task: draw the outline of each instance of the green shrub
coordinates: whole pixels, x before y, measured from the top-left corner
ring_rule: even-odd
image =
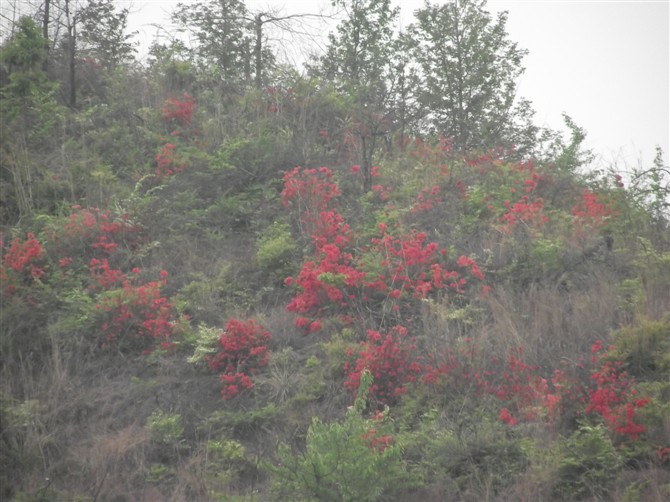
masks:
[[[257,240],[258,249],[256,255],[256,260],[260,268],[264,271],[271,274],[275,280],[282,280],[293,272],[292,258],[296,250],[296,245],[288,224],[279,222],[274,222],[261,233]]]
[[[157,411],[148,417],[146,426],[149,431],[152,443],[158,458],[163,461],[169,461],[178,455],[183,445],[183,436],[184,430],[181,416],[177,414],[169,414],[161,411]]]
[[[670,315],[667,315],[662,321],[642,320],[636,325],[622,328],[613,334],[613,342],[614,348],[608,355],[608,359],[624,362],[625,369],[639,380],[666,380],[670,374]]]
[[[558,463],[557,479],[553,491],[555,496],[561,500],[579,500],[589,497],[603,497],[609,493],[621,471],[622,465],[622,458],[610,438],[605,427],[601,425],[595,426],[584,425],[561,443],[561,456]]]
[[[467,500],[482,500],[493,495],[500,496],[528,466],[528,459],[523,447],[523,441],[516,436],[507,425],[499,420],[491,418],[482,410],[472,410],[459,417],[450,417],[451,413],[444,410],[433,409],[427,413],[406,432],[407,457],[420,465],[427,488],[433,493],[438,494],[446,499]]]
[[[207,483],[213,486],[229,485],[239,480],[246,470],[250,468],[245,447],[237,441],[228,439],[221,439],[217,440],[208,440],[206,447],[206,461],[204,467],[204,476],[211,483]]]
[[[402,459],[402,447],[391,434],[390,425],[383,416],[372,419],[362,416],[371,379],[370,373],[366,371],[362,379],[355,405],[349,409],[343,422],[325,423],[314,417],[308,431],[305,452],[295,454],[288,445],[283,444],[278,448],[279,465],[271,468],[274,479],[273,489],[279,500],[353,501],[362,502],[380,500],[383,495],[387,500],[397,494],[394,490],[406,490],[417,482],[412,479]]]
[[[232,435],[239,436],[257,433],[261,430],[269,427],[278,417],[278,408],[273,402],[259,408],[247,410],[216,411],[209,416],[203,423],[201,427],[205,430],[218,434]]]

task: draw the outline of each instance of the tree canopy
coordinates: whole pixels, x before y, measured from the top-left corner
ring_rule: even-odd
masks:
[[[527,146],[532,143],[535,130],[530,121],[532,114],[529,103],[517,96],[518,78],[525,72],[521,62],[527,52],[509,39],[506,30],[507,13],[502,12],[494,19],[486,9],[484,0],[460,0],[439,5],[428,2],[416,12],[416,22],[409,27],[408,49],[421,70],[419,101],[431,130],[450,138],[456,148],[462,150],[487,148],[493,146]]]

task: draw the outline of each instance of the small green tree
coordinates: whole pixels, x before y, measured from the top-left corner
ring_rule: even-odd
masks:
[[[558,463],[557,481],[554,487],[554,495],[562,500],[581,500],[588,497],[600,498],[607,495],[614,484],[622,468],[622,457],[616,449],[603,426],[589,426],[583,425],[569,437],[562,441],[563,453]]]
[[[278,452],[280,460],[279,466],[271,468],[274,478],[274,488],[280,500],[300,500],[373,502],[385,495],[391,495],[393,488],[407,489],[413,484],[401,457],[402,450],[389,433],[391,428],[386,422],[384,414],[375,418],[365,418],[363,414],[369,389],[372,383],[371,373],[366,370],[362,375],[355,404],[349,409],[343,422],[327,424],[314,417],[307,434],[306,450],[300,454],[294,454],[289,446],[281,444]]]
[[[485,9],[486,0],[459,0],[438,5],[427,2],[416,14],[416,23],[409,27],[409,43],[407,50],[411,52],[421,69],[422,77],[418,99],[423,108],[424,116],[431,129],[449,138],[457,150],[482,149],[494,146],[514,146],[518,149],[531,146],[537,131],[530,121],[533,113],[528,102],[524,100],[516,101],[517,86],[516,81],[525,70],[520,63],[527,52],[508,39],[505,27],[507,12],[500,13],[495,20]]]
[[[171,18],[177,23],[179,31],[192,33],[197,44],[193,51],[193,59],[203,70],[218,72],[218,80],[223,82],[227,90],[251,84],[253,31],[248,12],[242,0],[203,0],[196,3],[179,3]]]
[[[379,139],[387,135],[391,125],[388,113],[393,98],[392,87],[395,81],[395,70],[393,64],[395,57],[396,43],[392,32],[400,10],[391,8],[391,0],[335,0],[333,4],[342,8],[347,16],[338,26],[335,34],[330,34],[328,50],[309,70],[314,76],[333,82],[337,90],[347,98],[349,105],[348,116],[345,120],[345,128],[357,141],[357,151],[362,170],[365,190],[369,190],[372,183],[371,176],[372,159],[379,145]]]
[[[96,63],[109,70],[113,70],[119,65],[132,61],[135,51],[134,45],[130,40],[133,35],[126,32],[129,12],[127,8],[116,10],[113,0],[89,0],[86,6],[82,9],[80,18],[81,24],[80,34],[82,55],[96,59]]]
[[[63,112],[55,100],[57,85],[49,81],[43,69],[46,42],[35,22],[27,16],[19,20],[14,36],[0,48],[0,61],[8,77],[0,83],[0,109],[2,113],[0,124],[0,192],[3,204],[0,220],[9,221],[31,214],[37,199],[37,185],[42,177],[42,163],[34,158],[50,144],[54,127]]]

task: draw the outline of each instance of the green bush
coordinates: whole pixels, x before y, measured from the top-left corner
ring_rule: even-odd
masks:
[[[274,222],[263,231],[260,235],[257,242],[258,248],[256,255],[256,260],[260,268],[271,275],[274,280],[283,281],[284,278],[292,273],[293,266],[292,259],[296,251],[296,245],[288,224],[279,222]]]
[[[471,410],[458,417],[453,417],[447,410],[434,408],[412,424],[405,433],[406,457],[419,465],[423,473],[427,490],[446,499],[465,500],[482,500],[493,495],[499,497],[527,467],[529,462],[523,447],[525,443],[511,431],[510,427],[481,410]]]
[[[670,314],[660,321],[642,320],[636,325],[622,328],[613,334],[613,342],[614,348],[608,355],[608,359],[623,362],[625,369],[639,380],[667,381],[668,376],[670,376]]]
[[[601,425],[595,426],[582,425],[577,431],[563,441],[561,445],[561,456],[558,463],[557,479],[553,491],[555,496],[561,500],[580,500],[590,497],[604,497],[609,493],[621,471],[622,465],[622,458],[609,436],[605,427]]]
[[[168,462],[178,455],[183,445],[183,438],[184,430],[181,416],[177,414],[169,414],[162,411],[155,411],[152,415],[148,417],[146,425],[150,435],[158,459]]]
[[[416,484],[416,479],[412,479],[402,459],[402,447],[391,434],[391,429],[384,416],[372,419],[361,416],[372,377],[366,370],[362,379],[355,405],[350,408],[343,422],[325,423],[314,417],[308,431],[306,447],[304,453],[294,453],[288,445],[283,444],[278,448],[279,464],[271,469],[274,479],[273,487],[278,500],[302,500],[371,502],[379,500],[384,496],[386,501],[399,494],[393,490],[405,490]]]

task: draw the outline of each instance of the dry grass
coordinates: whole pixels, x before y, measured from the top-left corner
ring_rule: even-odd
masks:
[[[614,277],[602,275],[592,277],[578,285],[566,285],[562,283],[544,284],[531,284],[523,291],[504,287],[496,287],[486,301],[491,320],[483,328],[482,337],[506,352],[522,346],[530,362],[549,366],[559,358],[577,359],[587,353],[592,343],[597,339],[606,339],[610,331],[617,327],[617,297]]]

